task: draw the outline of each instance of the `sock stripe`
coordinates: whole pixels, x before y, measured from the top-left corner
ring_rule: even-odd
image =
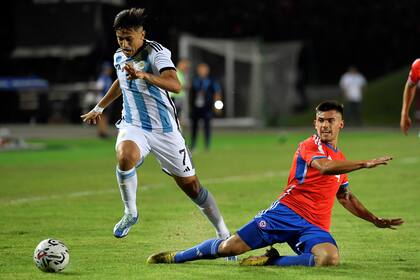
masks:
[[[202,187],[201,188],[201,189],[197,197],[198,198],[193,199],[193,200],[197,205],[201,205],[207,200],[208,194],[208,190],[206,188]]]
[[[117,166],[116,170],[116,174],[118,178],[120,181],[128,179],[132,177],[136,174],[136,169],[134,168],[131,169],[126,171],[121,171]]]
[[[218,255],[218,250],[220,243],[221,245],[222,240],[220,239],[216,239],[212,242],[211,247],[211,255],[216,256]]]

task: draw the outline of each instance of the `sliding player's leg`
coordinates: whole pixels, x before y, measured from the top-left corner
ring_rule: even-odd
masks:
[[[204,259],[217,259],[215,258],[234,256],[242,254],[252,249],[243,241],[239,235],[236,234],[225,240],[219,239],[211,239],[207,240],[202,243],[190,248],[183,251],[172,251],[164,252],[152,255],[148,258],[147,263],[183,263],[188,261],[192,261]]]

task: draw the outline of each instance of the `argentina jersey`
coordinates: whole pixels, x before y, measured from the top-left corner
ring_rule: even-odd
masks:
[[[179,129],[175,106],[169,96],[168,92],[156,86],[141,79],[128,80],[126,74],[123,68],[129,62],[136,70],[158,75],[164,71],[170,69],[176,69],[171,59],[171,52],[161,45],[153,41],[145,40],[143,45],[134,57],[126,57],[119,48],[114,55],[114,66],[115,66],[123,99],[123,104],[122,117],[125,122],[138,126],[148,131],[160,132],[167,133]]]

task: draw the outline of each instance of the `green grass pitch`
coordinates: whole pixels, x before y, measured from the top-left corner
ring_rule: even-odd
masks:
[[[228,263],[223,260],[206,260],[178,265],[149,265],[144,262],[150,254],[165,250],[184,249],[215,236],[212,228],[195,206],[160,169],[152,154],[138,171],[139,178],[138,205],[141,219],[127,237],[120,240],[113,237],[112,230],[123,210],[115,180],[115,165],[114,140],[84,139],[32,141],[47,144],[46,150],[5,152],[0,153],[0,279],[416,279],[420,279],[420,139],[413,134],[406,137],[395,131],[371,131],[359,132],[343,130],[339,146],[349,159],[366,159],[384,155],[392,155],[396,158],[388,165],[349,174],[351,189],[366,206],[377,215],[387,217],[402,217],[406,223],[397,230],[380,229],[351,215],[337,203],[333,213],[332,232],[340,247],[341,266],[333,268],[317,268],[241,267],[235,263]],[[269,206],[285,186],[292,157],[298,143],[310,135],[310,130],[297,132],[216,132],[211,152],[197,150],[193,156],[200,180],[214,195],[230,230],[234,231],[250,220],[257,212]],[[61,274],[47,274],[37,270],[32,260],[33,251],[38,242],[49,237],[63,240],[70,249],[70,264]],[[276,246],[282,254],[292,254],[285,244]],[[261,249],[251,254],[263,253]]]

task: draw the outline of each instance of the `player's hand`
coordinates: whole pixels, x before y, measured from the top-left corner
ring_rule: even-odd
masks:
[[[98,111],[91,110],[91,111],[85,114],[80,116],[82,118],[83,122],[85,122],[89,124],[96,124],[101,118],[102,113],[96,112]]]
[[[144,79],[147,73],[146,73],[142,71],[137,71],[133,66],[131,63],[126,63],[124,67],[123,66],[123,70],[125,70],[127,75],[127,79],[129,80],[140,79]]]
[[[395,230],[397,225],[398,227],[404,223],[404,220],[400,218],[391,219],[381,218],[376,218],[373,222],[376,227],[381,228],[389,228]]]
[[[369,160],[364,163],[364,167],[367,168],[373,168],[379,165],[387,165],[390,160],[392,160],[392,157],[388,156],[384,156],[376,159]]]
[[[400,123],[400,127],[403,133],[406,135],[408,134],[408,131],[411,126],[412,122],[410,117],[407,115],[402,115],[401,118]]]

